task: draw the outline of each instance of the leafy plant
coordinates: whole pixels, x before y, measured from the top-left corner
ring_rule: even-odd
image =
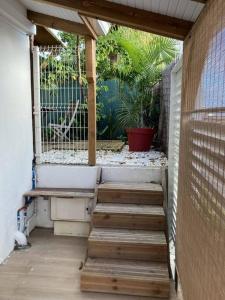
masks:
[[[140,125],[140,104],[136,89],[132,89],[134,90],[128,92],[128,94],[121,96],[121,100],[120,104],[117,109],[117,118],[119,123],[122,128],[135,127],[139,127]]]
[[[131,70],[131,63],[130,58],[127,52],[123,47],[123,46],[119,44],[116,37],[117,31],[112,27],[111,31],[105,36],[99,37],[97,43],[96,57],[97,63],[97,73],[99,82],[114,78],[121,78],[125,73],[127,77]],[[116,60],[112,60],[112,57],[116,57]]]
[[[118,31],[114,33],[116,42],[125,50],[129,57],[131,66],[129,74],[127,74],[127,68],[123,73],[122,80],[127,82],[130,86],[130,94],[123,90],[121,98],[121,104],[118,109],[118,120],[121,126],[128,127],[146,127],[150,126],[154,127],[157,125],[159,112],[159,106],[157,101],[153,98],[152,91],[153,86],[160,80],[162,71],[167,65],[173,61],[178,51],[177,44],[175,40],[126,28],[120,27]]]

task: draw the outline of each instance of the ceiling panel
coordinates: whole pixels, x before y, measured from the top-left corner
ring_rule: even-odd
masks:
[[[137,8],[155,12],[161,14],[179,18],[186,20],[192,21],[195,22],[200,13],[204,5],[204,4],[189,0],[108,0],[111,2],[122,4]]]
[[[60,18],[67,20],[74,21],[74,22],[83,23],[78,14],[74,11],[60,7],[52,5],[47,4],[47,3],[35,1],[33,0],[20,0],[23,5],[28,9],[33,11]]]

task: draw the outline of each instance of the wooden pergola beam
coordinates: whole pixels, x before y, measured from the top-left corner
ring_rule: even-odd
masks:
[[[55,35],[49,30],[51,29],[38,25],[37,24],[36,34],[34,37],[34,46],[38,46],[55,45],[62,45],[63,47],[63,42]]]
[[[111,2],[104,0],[92,1],[94,0],[45,0],[45,2],[59,6],[75,10],[79,13],[85,16],[90,17],[96,18],[121,25],[157,34],[177,39],[184,40],[187,35],[192,27],[193,22],[188,21],[168,16],[139,9],[124,5]]]
[[[86,37],[85,39],[86,59],[86,74],[88,85],[88,163],[91,167],[92,166],[96,165],[96,43],[95,39],[94,39],[90,37]]]
[[[207,0],[191,0],[189,1],[196,2],[206,4]]]
[[[48,15],[43,14],[28,10],[27,12],[27,16],[30,21],[35,24],[63,31],[80,35],[87,36],[92,36],[92,34],[88,28],[83,24],[63,19]]]
[[[90,32],[92,37],[95,39],[99,38],[98,37],[97,33],[95,32],[87,17],[86,16],[82,16],[80,13],[79,16],[87,28]]]

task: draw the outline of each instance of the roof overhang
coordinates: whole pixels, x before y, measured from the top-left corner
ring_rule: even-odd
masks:
[[[47,28],[51,28],[80,35],[90,36],[96,39],[98,36],[107,34],[110,27],[110,24],[99,20],[84,16],[80,15],[79,12],[66,7],[59,7],[52,3],[48,3],[44,1],[26,0],[19,0],[27,10],[27,17],[33,24],[45,27]]]
[[[90,0],[39,0],[35,1],[29,1],[43,6],[48,4],[58,10],[63,9],[69,11],[74,14],[80,15],[83,17],[91,18],[102,27],[98,20],[100,20],[126,26],[137,29],[157,34],[182,40],[184,40],[190,31],[194,23],[198,17],[203,7],[206,0],[178,0],[174,2],[174,0],[156,0],[152,1],[146,0],[128,0],[124,1],[118,0],[109,0],[111,1],[101,0],[96,1]],[[27,2],[29,0],[22,0],[23,2]]]
[[[57,18],[48,23],[49,27],[59,29],[59,24],[63,24],[62,28],[65,32],[65,22],[69,23],[67,30],[71,29],[72,21],[74,26],[84,25],[91,36],[95,38],[100,35],[108,32],[109,26],[102,21],[118,24],[157,34],[182,40],[187,36],[205,4],[208,0],[156,0],[152,1],[146,0],[97,0],[99,1],[88,0],[20,0],[27,8],[33,12],[46,15],[52,18]],[[36,24],[37,20],[28,18]],[[88,35],[85,31],[83,35]],[[46,24],[41,24],[46,26]]]

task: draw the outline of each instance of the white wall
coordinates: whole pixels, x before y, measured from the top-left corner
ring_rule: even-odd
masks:
[[[94,167],[87,166],[65,165],[41,164],[36,166],[37,172],[37,187],[44,188],[73,188],[90,189],[94,189],[100,175],[100,168],[96,166]]]
[[[22,194],[31,188],[32,170],[32,125],[31,102],[30,71],[29,44],[29,38],[22,29],[13,24],[1,8],[1,4],[14,4],[14,0],[0,2],[0,264],[14,248],[14,234],[17,229],[17,210],[22,204]],[[18,15],[25,12],[21,7],[21,11],[17,9]]]

